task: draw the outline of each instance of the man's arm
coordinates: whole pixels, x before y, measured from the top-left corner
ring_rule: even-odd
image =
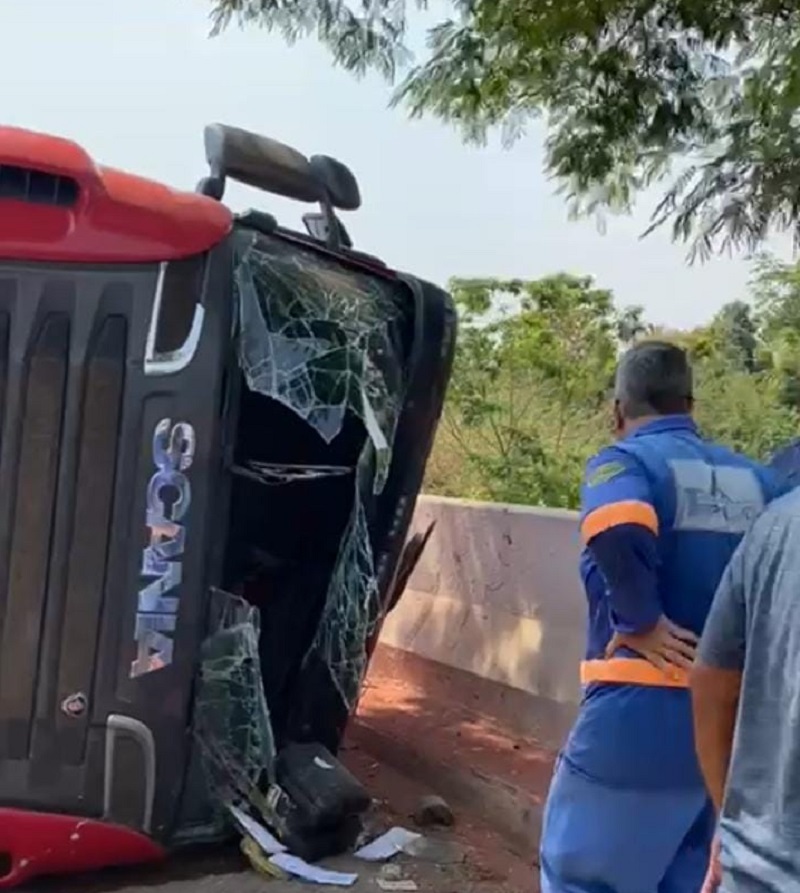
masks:
[[[678,627],[663,616],[658,587],[658,556],[657,541],[659,525],[649,482],[641,466],[623,451],[611,446],[588,463],[582,494],[581,530],[584,541],[608,585],[612,624],[615,632],[605,654],[610,657],[620,646],[628,647],[664,671],[676,666],[685,668],[691,665],[696,639],[693,633]]]
[[[717,812],[721,811],[730,761],[745,657],[746,637],[746,610],[744,592],[744,565],[743,554],[747,546],[748,534],[739,546],[721,580],[699,646],[698,656],[691,674],[691,687],[695,734],[695,745],[702,773]]]
[[[581,495],[581,536],[608,584],[614,629],[621,633],[634,634],[645,632],[655,627],[662,613],[657,584],[657,551],[658,519],[654,505],[649,482],[638,463],[621,450],[611,447],[602,451],[587,464]]]

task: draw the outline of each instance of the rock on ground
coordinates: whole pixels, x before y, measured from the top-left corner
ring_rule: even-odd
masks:
[[[441,797],[437,795],[427,795],[421,799],[413,817],[417,825],[423,828],[434,827],[452,827],[455,823],[455,817],[448,803]]]

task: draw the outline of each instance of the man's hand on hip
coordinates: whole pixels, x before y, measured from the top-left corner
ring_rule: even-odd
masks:
[[[662,616],[653,628],[644,633],[630,634],[615,632],[606,649],[605,656],[610,657],[621,647],[629,648],[662,670],[668,670],[672,667],[690,669],[694,659],[698,638],[694,633],[679,626]]]

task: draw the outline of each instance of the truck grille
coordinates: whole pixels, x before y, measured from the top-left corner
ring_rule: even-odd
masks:
[[[86,726],[75,718],[92,687],[104,593],[127,349],[129,286],[90,279],[85,287],[74,280],[32,274],[8,276],[0,272],[0,759],[15,761],[41,756],[44,764],[50,751],[57,747],[61,764],[79,765],[84,758]],[[71,696],[71,714],[58,708],[63,698]]]

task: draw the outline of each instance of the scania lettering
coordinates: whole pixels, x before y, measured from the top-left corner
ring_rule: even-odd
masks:
[[[137,654],[131,668],[131,677],[136,677],[162,669],[172,663],[183,566],[182,560],[187,533],[183,522],[191,503],[191,485],[186,473],[193,462],[196,432],[188,422],[179,422],[173,426],[171,419],[162,419],[155,428],[153,439],[153,459],[156,469],[148,484],[146,508],[146,527],[148,531],[148,543],[143,552],[141,574],[149,581],[139,590],[135,630]]]

